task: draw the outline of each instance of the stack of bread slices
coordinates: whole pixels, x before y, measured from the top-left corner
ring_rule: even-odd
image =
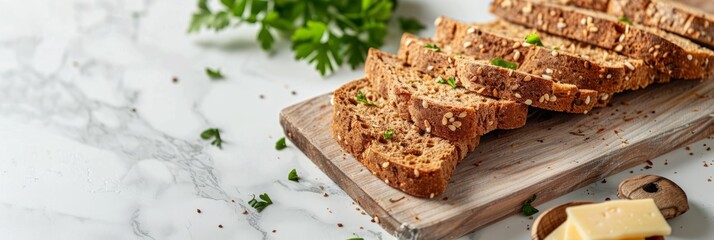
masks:
[[[594,108],[605,107],[614,94],[676,79],[689,80],[704,80],[714,73],[714,52],[706,47],[714,47],[714,17],[685,6],[664,0],[591,0],[573,1],[493,0],[490,10],[502,19],[486,23],[466,23],[442,17],[435,20],[436,34],[431,40],[408,34],[403,36],[398,54],[394,55],[374,49],[369,50],[365,68],[366,78],[347,83],[334,92],[332,130],[335,140],[374,174],[389,185],[417,197],[434,197],[443,193],[458,162],[478,145],[480,136],[497,129],[513,129],[525,126],[529,107],[576,114],[586,114]]]

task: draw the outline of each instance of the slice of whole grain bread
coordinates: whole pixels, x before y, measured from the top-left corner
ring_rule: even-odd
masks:
[[[597,97],[597,92],[592,90],[580,89],[576,85],[559,83],[553,80],[551,76],[544,72],[542,75],[534,75],[521,71],[492,65],[491,60],[478,60],[468,56],[460,56],[452,54],[449,45],[442,47],[437,43],[427,39],[422,39],[410,34],[404,34],[398,55],[403,61],[414,69],[433,76],[440,76],[444,78],[451,76],[455,77],[459,85],[481,94],[497,98],[511,100],[547,110],[582,113],[591,110]],[[438,47],[438,52],[425,47],[425,46]],[[551,75],[553,70],[549,70]]]
[[[439,77],[421,73],[406,66],[403,61],[394,56],[376,49],[370,49],[365,65],[365,72],[373,87],[380,95],[395,103],[398,113],[403,119],[410,120],[419,128],[437,136],[451,140],[468,139],[485,134],[496,129],[510,129],[522,127],[525,123],[527,115],[527,106],[510,100],[502,100],[485,96],[461,87],[453,87],[447,83],[449,77],[441,77],[442,83],[437,82]]]
[[[679,36],[655,28],[638,25],[632,25],[619,21],[618,18],[604,13],[541,1],[515,0],[493,0],[490,10],[495,14],[509,21],[535,28],[553,34],[580,41],[614,51],[633,58],[641,59],[653,66],[659,71],[674,78],[687,79],[703,79],[714,74],[714,58],[714,52]]]
[[[674,1],[666,0],[581,0],[575,1],[553,0],[554,2],[608,13],[616,17],[625,17],[635,23],[657,28],[674,33],[699,43],[710,48],[714,48],[714,16],[691,6]]]
[[[558,81],[572,84],[584,89],[590,89],[598,91],[598,106],[605,105],[613,93],[643,88],[654,82],[667,82],[670,78],[665,74],[659,73],[641,60],[623,56],[611,51],[546,33],[504,21],[497,21],[480,24],[472,24],[462,23],[445,17],[441,17],[436,20],[436,32],[434,40],[444,45],[448,45],[453,53],[467,55],[482,59],[489,59],[497,57],[518,63],[518,70],[536,74],[546,74],[552,71],[549,75]],[[524,41],[526,35],[534,33],[538,35],[544,46],[529,44]]]
[[[333,117],[331,127],[333,136],[340,146],[351,154],[375,175],[387,184],[408,194],[419,197],[434,197],[444,192],[457,163],[479,144],[479,137],[450,141],[436,137],[418,128],[408,121],[399,117],[395,109],[394,103],[379,97],[377,93],[370,85],[370,81],[366,79],[360,79],[348,83],[337,89],[333,94]],[[360,93],[374,106],[355,100]],[[391,136],[385,137],[386,131],[392,131]]]

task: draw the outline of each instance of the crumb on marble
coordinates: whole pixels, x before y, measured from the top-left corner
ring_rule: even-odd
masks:
[[[198,214],[201,214],[203,212],[199,209],[196,210]]]
[[[341,223],[337,223],[337,226],[341,228],[341,227],[345,226]]]
[[[218,225],[219,228],[223,228],[223,225],[221,224]]]
[[[329,194],[325,192],[324,194],[323,192],[323,197],[328,197],[329,195]]]

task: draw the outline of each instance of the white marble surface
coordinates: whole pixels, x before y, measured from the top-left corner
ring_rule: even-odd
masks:
[[[279,109],[330,90],[362,74],[344,69],[324,80],[306,63],[294,61],[284,41],[277,52],[271,55],[261,52],[253,40],[255,29],[247,27],[218,34],[186,35],[187,24],[196,1],[144,0],[0,0],[0,163],[0,239],[344,239],[358,236],[367,239],[389,239],[394,238],[358,211],[350,198],[294,147],[281,151],[274,150],[274,143],[283,134],[278,122]],[[692,206],[690,212],[670,222],[674,230],[673,239],[714,239],[714,183],[709,181],[714,174],[714,167],[703,167],[714,162],[714,152],[705,150],[714,140],[708,139],[691,145],[691,150],[680,149],[654,160],[653,169],[634,168],[633,172],[660,174],[675,180],[688,192]],[[487,1],[440,1],[402,2],[399,14],[416,16],[428,23],[438,15],[449,15],[460,19],[483,21],[494,18],[486,12]],[[527,239],[532,219],[514,216],[469,235],[467,239]],[[574,199],[602,201],[607,197],[613,198],[617,182],[630,175],[627,171],[607,179],[607,183],[596,183],[538,207],[542,209]],[[199,132],[210,127],[220,128],[225,141],[223,151],[199,139]],[[251,194],[268,193],[275,203],[260,214],[246,206]],[[220,67],[228,78],[218,81],[210,81],[203,72],[205,66]],[[297,169],[302,181],[295,183],[285,179],[292,168]],[[398,40],[394,32],[385,49],[393,51]],[[427,37],[434,29],[430,28],[421,34]]]

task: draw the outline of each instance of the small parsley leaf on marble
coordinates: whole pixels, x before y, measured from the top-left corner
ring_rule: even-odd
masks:
[[[281,138],[276,142],[275,146],[276,150],[281,150],[287,147],[286,143],[286,139],[287,138],[283,137]]]
[[[525,41],[530,44],[533,44],[537,46],[544,46],[540,39],[538,34],[536,33],[531,33],[533,34],[529,34],[525,37]]]
[[[296,169],[292,169],[289,173],[288,176],[288,180],[298,182],[299,180],[299,176],[297,174]]]
[[[440,48],[437,45],[433,44],[424,44],[424,48],[429,49],[435,52],[440,52]]]
[[[265,193],[259,196],[259,198],[264,201],[262,201],[255,199],[255,195],[248,203],[249,205],[254,208],[259,212],[262,212],[265,208],[273,203],[269,196]]]
[[[200,135],[200,137],[204,140],[209,140],[213,139],[212,143],[210,144],[216,146],[220,149],[222,149],[222,140],[219,129],[215,128],[211,128],[204,130]]]
[[[361,91],[359,91],[356,97],[356,99],[357,101],[365,104],[369,106],[378,106],[373,102],[369,101]]]
[[[388,129],[390,130],[386,130],[383,134],[383,135],[386,140],[390,140],[392,137],[394,133],[394,129]]]
[[[402,17],[398,19],[399,21],[400,29],[404,32],[413,33],[415,34],[419,32],[425,28],[425,25],[424,25],[415,19],[411,18],[404,18]]]
[[[521,209],[522,213],[526,216],[531,216],[539,212],[539,210],[535,208],[531,205],[536,199],[536,195],[534,194],[532,197],[523,202]]]
[[[212,79],[216,80],[217,79],[223,79],[224,77],[220,69],[212,69],[207,67],[205,70],[206,74]]]

